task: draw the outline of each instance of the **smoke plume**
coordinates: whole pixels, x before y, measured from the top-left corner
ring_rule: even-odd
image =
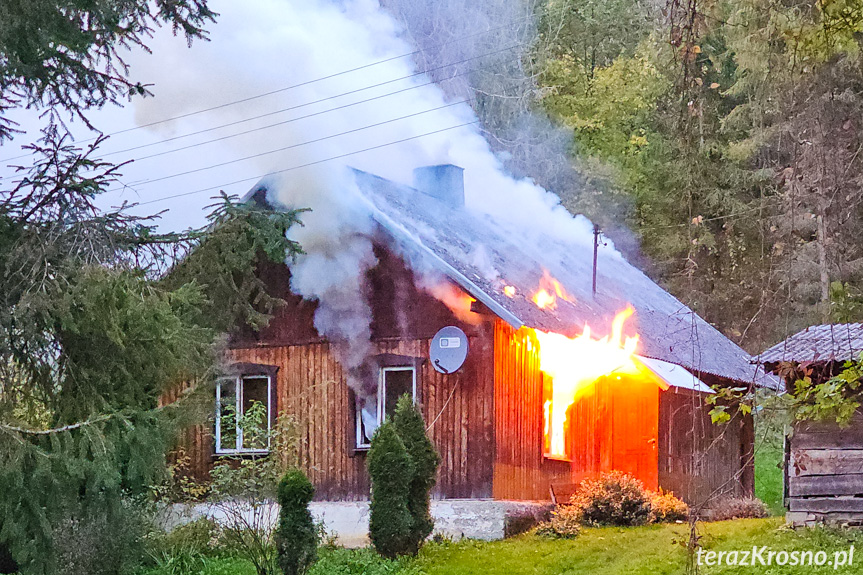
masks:
[[[195,46],[189,53],[182,43],[156,38],[169,44],[153,50],[170,58],[172,74],[154,86],[157,98],[140,102],[136,110],[138,122],[145,123],[169,115],[176,115],[327,76],[332,77],[187,120],[182,129],[228,121],[321,100],[327,101],[267,117],[258,126],[378,97],[369,101],[227,140],[243,157],[314,140],[320,141],[255,158],[262,173],[279,171],[346,154],[344,158],[275,175],[268,180],[271,201],[289,208],[312,208],[303,218],[304,226],[289,231],[307,253],[292,264],[292,291],[320,303],[314,323],[321,334],[336,343],[340,361],[352,374],[357,372],[369,350],[370,309],[364,298],[365,273],[377,263],[369,239],[373,229],[368,209],[361,198],[348,165],[408,185],[417,166],[448,163],[464,167],[466,209],[495,219],[508,234],[541,234],[552,240],[537,257],[554,272],[553,246],[592,246],[592,224],[583,217],[572,217],[561,205],[559,197],[528,179],[510,176],[512,170],[527,174],[529,165],[565,162],[559,144],[562,136],[524,114],[509,129],[548,134],[529,158],[521,145],[521,158],[511,150],[493,150],[478,127],[470,89],[442,89],[422,70],[435,67],[434,77],[510,69],[519,50],[500,51],[499,40],[442,38],[452,49],[420,53],[410,41],[427,24],[425,43],[441,29],[414,9],[421,3],[388,1],[401,19],[396,19],[375,0],[263,0],[244,2],[212,1],[221,18],[212,42]],[[462,36],[488,30],[488,37],[521,39],[530,28],[529,12],[506,11],[501,19],[457,32]],[[410,264],[428,290],[445,301],[451,297],[418,261]],[[467,256],[492,277],[497,273],[481,245]],[[544,180],[568,187],[576,185],[577,176],[570,171]],[[468,2],[451,2],[445,8],[448,20]],[[520,15],[517,35],[499,28]],[[355,376],[351,385],[363,392],[360,374]],[[339,72],[384,61],[343,75]],[[467,59],[471,62],[447,67],[448,63]]]

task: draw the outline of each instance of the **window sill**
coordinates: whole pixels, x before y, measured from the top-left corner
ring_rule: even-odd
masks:
[[[214,458],[249,458],[269,455],[272,452],[269,450],[246,450],[242,451],[219,451],[214,453]]]
[[[566,456],[549,454],[543,454],[543,460],[554,461],[569,463],[572,463],[572,459]]]

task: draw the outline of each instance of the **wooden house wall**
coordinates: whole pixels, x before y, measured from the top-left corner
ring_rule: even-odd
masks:
[[[464,312],[469,323],[458,318],[441,302],[415,287],[412,273],[396,255],[376,245],[377,266],[368,274],[368,299],[372,313],[372,354],[394,354],[426,359],[417,373],[418,394],[426,421],[431,425],[430,434],[442,459],[434,496],[450,498],[483,498],[492,497],[492,466],[494,449],[493,414],[494,387],[493,372],[493,322],[486,316]],[[265,264],[258,271],[272,292],[286,300],[267,327],[259,332],[243,330],[232,335],[227,361],[276,366],[277,408],[296,417],[301,432],[300,461],[316,488],[317,500],[355,500],[368,498],[369,490],[365,452],[355,450],[355,413],[345,375],[330,345],[313,327],[316,304],[289,293],[290,272],[285,265]],[[447,325],[458,325],[469,335],[470,353],[461,371],[446,376],[435,371],[428,361],[430,340],[439,329]],[[212,426],[198,426],[187,431],[180,443],[192,458],[193,474],[205,479],[217,459],[213,449]]]
[[[658,482],[660,487],[675,494],[691,504],[702,504],[706,499],[725,495],[740,496],[752,496],[754,487],[754,461],[753,456],[754,428],[751,416],[736,415],[729,423],[720,425],[712,424],[709,412],[711,407],[705,403],[706,394],[672,387],[660,394],[659,409],[659,419]]]
[[[788,439],[788,450],[786,466],[786,502],[791,513],[811,515],[814,519],[832,521],[863,521],[863,414],[857,412],[848,428],[841,428],[832,422],[801,422],[794,425],[793,433]]]
[[[585,479],[597,477],[603,473],[614,470],[626,472],[641,480],[647,488],[655,490],[657,486],[657,450],[658,402],[659,388],[655,382],[626,377],[619,381],[615,376],[601,379],[581,393],[574,403],[568,415],[572,477],[572,482],[577,483]]]
[[[499,319],[494,326],[494,425],[496,454],[494,462],[494,477],[493,494],[495,499],[544,500],[549,499],[549,486],[554,483],[569,483],[571,474],[569,462],[552,460],[543,457],[543,419],[542,374],[539,367],[538,342],[532,330],[525,328],[516,331]]]

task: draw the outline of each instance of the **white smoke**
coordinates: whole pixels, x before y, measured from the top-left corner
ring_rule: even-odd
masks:
[[[415,136],[477,121],[471,108],[466,102],[427,112],[454,103],[422,74],[262,120],[257,126],[380,96],[375,100],[228,140],[238,156],[247,156],[415,114],[411,117],[254,159],[262,173],[274,172],[396,141],[401,143],[287,172],[269,180],[271,199],[287,207],[307,207],[313,210],[302,217],[305,226],[290,230],[305,252],[292,266],[292,291],[320,303],[315,320],[319,332],[334,342],[342,342],[339,358],[348,369],[360,366],[369,349],[370,313],[364,290],[365,273],[376,263],[369,238],[373,228],[366,206],[360,201],[348,165],[409,185],[414,167],[447,163],[464,167],[466,208],[495,218],[514,234],[543,233],[571,249],[573,245],[592,245],[592,225],[584,217],[573,218],[561,205],[558,197],[526,179],[510,177],[474,124],[422,137]],[[156,64],[152,59],[134,63],[141,76],[163,78],[153,88],[158,97],[137,103],[137,121],[145,123],[319,78],[383,60],[388,62],[192,118],[175,130],[179,132],[306,103],[416,74],[413,57],[398,58],[415,50],[396,21],[374,0],[261,0],[246,2],[210,1],[221,16],[210,43],[197,44],[191,51],[175,40],[154,47],[154,52],[170,59],[171,76],[147,67]],[[491,276],[497,275],[485,252],[479,247],[471,256]],[[198,152],[198,164],[207,165],[204,146]],[[418,88],[393,95],[386,94],[413,86]],[[536,254],[548,263],[549,253]]]

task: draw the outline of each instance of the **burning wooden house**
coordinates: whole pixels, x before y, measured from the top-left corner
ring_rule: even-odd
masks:
[[[784,498],[789,523],[799,525],[822,522],[863,525],[863,413],[858,409],[847,426],[841,427],[834,421],[796,421],[786,438],[784,465]],[[816,384],[823,383],[842,371],[847,361],[858,359],[863,351],[863,324],[829,324],[808,327],[763,352],[757,358],[766,370],[783,376],[787,388],[792,394],[797,378],[808,377]]]
[[[340,343],[318,333],[317,301],[292,294],[290,265],[262,266],[260,275],[287,303],[264,330],[235,337],[228,353],[234,372],[217,389],[220,405],[233,405],[240,413],[255,401],[267,407],[271,421],[277,411],[293,414],[302,429],[301,461],[322,500],[348,501],[369,498],[366,454],[373,431],[392,411],[396,398],[408,392],[420,406],[442,461],[434,497],[442,499],[546,500],[578,481],[613,469],[632,473],[651,489],[664,488],[692,501],[705,494],[752,494],[753,421],[740,415],[726,426],[712,426],[704,402],[713,385],[760,385],[766,380],[746,353],[609,247],[595,244],[593,233],[568,245],[543,245],[541,226],[525,235],[465,206],[463,169],[447,164],[417,169],[413,188],[358,171],[351,173],[372,223],[366,233],[377,262],[366,272],[362,289],[370,311],[369,339],[360,366],[347,370],[339,354]],[[189,437],[195,467],[204,474],[220,457],[262,449],[245,443],[234,419],[217,417],[215,430],[198,430]],[[452,373],[429,359],[434,334],[446,326],[458,327],[466,336],[450,343],[468,348],[464,364]],[[249,200],[275,206],[264,183],[249,193]]]

